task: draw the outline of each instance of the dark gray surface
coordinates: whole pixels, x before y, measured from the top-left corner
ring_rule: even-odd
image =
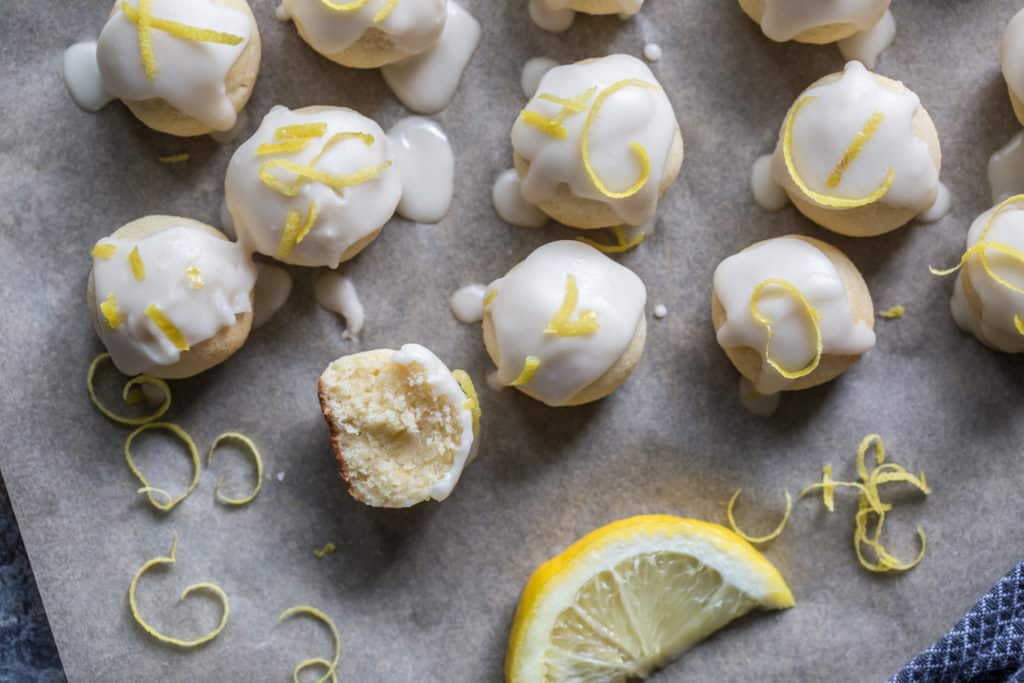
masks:
[[[96,239],[144,213],[176,213],[216,223],[225,165],[233,149],[205,140],[181,141],[148,132],[117,104],[94,116],[74,109],[59,78],[62,49],[97,34],[107,3],[9,0],[0,19],[0,193],[0,269],[6,279],[0,371],[6,394],[0,409],[0,460],[65,667],[71,680],[284,679],[297,659],[329,652],[324,635],[306,623],[275,627],[280,610],[301,601],[319,605],[337,620],[344,640],[339,679],[363,681],[499,681],[508,626],[521,588],[535,566],[585,532],[628,514],[664,512],[720,521],[731,492],[744,487],[743,520],[778,514],[784,486],[794,491],[832,462],[838,476],[851,476],[853,448],[866,432],[883,433],[896,461],[927,472],[935,496],[903,507],[891,519],[894,550],[911,554],[915,523],[929,532],[929,556],[905,577],[876,577],[858,569],[851,548],[853,502],[845,497],[831,517],[807,501],[799,505],[786,535],[766,551],[793,587],[799,606],[786,613],[753,616],[719,634],[658,676],[661,681],[718,679],[731,681],[884,679],[953,623],[1020,555],[1023,544],[1021,360],[989,352],[954,327],[946,306],[952,282],[931,277],[926,266],[956,262],[970,221],[989,204],[984,172],[987,156],[1018,130],[997,67],[998,35],[1020,2],[896,0],[899,36],[878,67],[882,73],[905,80],[922,96],[939,129],[955,209],[944,221],[861,242],[828,235],[789,210],[769,216],[753,204],[747,183],[751,163],[770,148],[787,107],[806,84],[842,66],[835,48],[771,44],[729,0],[652,0],[636,20],[582,19],[566,36],[545,35],[530,24],[522,3],[467,2],[484,21],[484,37],[454,104],[438,118],[452,136],[460,174],[452,213],[436,228],[395,220],[349,269],[369,312],[360,343],[343,342],[341,324],[312,300],[313,273],[299,271],[290,305],[223,367],[176,384],[171,418],[191,431],[202,449],[223,429],[242,429],[262,444],[272,478],[252,507],[232,512],[213,503],[214,472],[205,471],[197,493],[168,516],[149,511],[120,455],[125,432],[92,410],[82,387],[87,363],[98,350],[83,302],[90,247]],[[668,306],[669,318],[651,322],[647,352],[634,378],[606,402],[556,412],[513,392],[490,393],[481,381],[490,367],[476,327],[457,325],[448,313],[447,298],[458,285],[495,278],[546,240],[574,235],[568,229],[520,230],[500,223],[490,205],[490,181],[511,162],[507,130],[523,102],[518,73],[525,58],[547,54],[564,62],[619,50],[637,55],[649,39],[666,49],[655,70],[680,115],[687,148],[682,178],[663,201],[657,235],[621,260],[646,280],[650,302]],[[879,322],[879,346],[839,382],[786,398],[775,420],[758,420],[738,408],[736,374],[713,340],[707,299],[716,262],[754,241],[792,231],[819,236],[844,249],[863,270],[880,309],[901,302],[909,313],[902,322]],[[480,454],[449,501],[405,511],[370,510],[349,499],[337,478],[313,390],[319,371],[337,355],[420,341],[478,380],[485,413]],[[250,131],[270,105],[349,104],[388,126],[404,114],[377,74],[346,71],[314,55],[263,1],[255,7],[265,44],[263,70],[251,106]],[[146,559],[167,552],[173,529],[182,537],[175,570],[146,578],[142,608],[164,628],[202,630],[215,620],[215,608],[201,599],[176,608],[173,597],[193,580],[217,580],[232,597],[232,618],[225,633],[207,647],[187,654],[153,644],[130,620],[125,595],[131,575]],[[183,459],[168,452],[160,462],[144,459],[153,480],[179,484],[186,476]],[[160,166],[158,154],[190,151],[186,166]],[[339,551],[319,562],[309,552],[330,539]],[[216,469],[245,470],[227,457]]]

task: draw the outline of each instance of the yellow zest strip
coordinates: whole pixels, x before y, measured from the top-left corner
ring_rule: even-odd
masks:
[[[886,319],[899,319],[903,317],[905,313],[905,308],[901,305],[897,305],[879,312],[879,316]]]
[[[327,555],[336,552],[336,545],[332,542],[328,542],[320,549],[313,549],[313,555],[318,559],[323,559]]]
[[[792,508],[792,499],[790,493],[786,490],[786,499],[787,501],[786,510],[782,519],[775,529],[767,535],[759,537],[753,537],[740,530],[736,522],[734,515],[734,510],[735,504],[742,490],[737,490],[729,502],[727,509],[727,514],[728,520],[733,531],[746,540],[751,543],[762,544],[769,542],[780,536],[787,524],[791,514]]]
[[[323,122],[312,122],[314,123],[296,124],[280,127],[275,130],[275,138],[279,140],[309,139],[322,137],[326,133],[327,127],[327,123]]]
[[[316,203],[312,201],[309,211],[308,216],[303,224],[302,213],[298,211],[291,211],[287,214],[286,223],[278,249],[278,256],[285,257],[291,254],[295,247],[307,236],[317,217],[317,208]]]
[[[139,427],[127,437],[123,450],[129,469],[144,486],[137,492],[144,492],[153,506],[162,511],[166,512],[171,510],[192,493],[199,481],[201,464],[198,452],[194,442],[188,433],[176,424],[165,422],[149,422]],[[131,446],[136,437],[142,433],[153,429],[164,430],[173,434],[184,443],[188,450],[193,464],[193,477],[185,492],[177,498],[172,498],[166,491],[152,487],[144,475],[136,466],[131,451]],[[154,493],[159,493],[168,499],[164,502],[159,502],[154,497]]]
[[[325,666],[325,673],[317,682],[322,683],[328,680],[336,681],[335,671],[340,657],[341,640],[339,632],[333,621],[328,616],[318,609],[312,606],[300,605],[285,610],[279,617],[279,622],[298,614],[305,614],[311,616],[327,625],[330,630],[334,640],[334,658],[329,662],[322,659],[307,659],[297,665],[293,672],[293,683],[299,683],[301,670],[316,665]]]
[[[310,144],[316,138],[296,138],[274,143],[263,143],[258,146],[256,153],[257,156],[266,156],[287,153],[294,153],[302,150]]]
[[[617,82],[607,88],[598,95],[586,118],[583,128],[580,142],[583,165],[596,189],[607,198],[614,199],[623,199],[633,196],[643,188],[650,176],[650,161],[646,149],[638,143],[630,143],[629,147],[641,164],[641,174],[637,181],[625,190],[618,192],[611,191],[595,171],[590,161],[589,144],[589,137],[590,129],[604,102],[610,97],[624,88],[633,87],[655,90],[660,89],[657,85],[637,79],[626,79]]]
[[[282,159],[269,160],[261,166],[259,177],[267,185],[285,196],[293,197],[297,194],[300,184],[305,180],[317,181],[334,189],[339,189],[360,184],[376,178],[382,172],[391,166],[391,160],[374,167],[369,167],[351,174],[333,175],[316,170],[315,166],[331,147],[341,141],[348,139],[361,139],[366,146],[371,146],[375,140],[372,135],[358,132],[342,132],[331,137],[324,145],[320,152],[306,166]],[[290,185],[286,184],[270,172],[278,167],[296,174],[296,180]]]
[[[483,304],[485,311],[493,302],[497,296],[497,290],[490,290],[485,296],[483,300]]]
[[[295,241],[296,244],[301,244],[302,242],[309,233],[315,223],[318,213],[316,202],[311,202],[307,218],[301,229],[296,236]]]
[[[190,284],[193,289],[201,289],[205,284],[200,271],[199,267],[193,264],[186,268],[185,272]]]
[[[541,131],[557,139],[565,139],[568,135],[567,129],[562,125],[569,116],[586,111],[587,105],[596,91],[596,86],[588,89],[569,99],[561,98],[551,94],[540,94],[538,99],[550,102],[558,105],[562,108],[555,117],[549,118],[537,112],[527,110],[521,111],[521,117],[524,123]]]
[[[577,237],[576,239],[597,249],[606,254],[615,254],[627,252],[642,243],[648,237],[646,232],[641,233],[636,237],[632,239],[627,238],[623,229],[620,225],[612,228],[616,238],[617,244],[613,245],[602,244],[584,237]]]
[[[803,295],[797,287],[783,280],[770,279],[761,282],[755,289],[750,300],[750,313],[754,319],[765,327],[767,334],[767,339],[764,352],[765,361],[782,376],[787,379],[794,380],[807,376],[816,370],[823,354],[823,346],[821,330],[819,324],[820,314]],[[815,343],[815,356],[808,365],[802,369],[795,371],[788,371],[770,357],[770,352],[773,334],[771,321],[760,313],[757,306],[759,300],[764,290],[770,287],[779,287],[795,298],[806,313],[814,331]]]
[[[562,140],[568,138],[568,131],[562,124],[553,119],[549,119],[541,114],[528,110],[521,113],[521,117],[524,123],[545,133],[554,138]]]
[[[121,325],[123,321],[117,306],[116,296],[112,293],[107,295],[106,299],[98,305],[100,310],[110,329],[116,329]]]
[[[175,346],[180,351],[188,351],[190,347],[183,335],[174,324],[160,309],[156,304],[150,304],[145,310],[145,314],[155,323],[160,330]]]
[[[363,8],[369,3],[369,0],[352,0],[349,2],[344,2],[338,3],[331,0],[321,0],[321,4],[331,10],[343,13],[351,13]]]
[[[856,159],[865,145],[877,132],[884,119],[884,113],[879,111],[874,113],[862,129],[856,136],[840,160],[830,174],[826,182],[827,187],[834,189],[840,184],[843,174]]]
[[[570,321],[571,317],[576,308],[578,300],[578,290],[576,280],[573,274],[568,274],[566,290],[561,307],[544,330],[544,334],[554,334],[562,337],[583,336],[595,333],[599,328],[596,312],[589,310],[581,312],[576,321]]]
[[[482,413],[478,395],[472,380],[468,373],[460,369],[455,369],[452,374],[466,396],[466,400],[463,405],[465,409],[469,410],[472,416],[473,428],[474,435],[478,433],[480,420]]]
[[[791,178],[803,194],[819,205],[830,208],[841,209],[851,209],[869,205],[879,200],[886,195],[894,182],[895,170],[891,167],[884,182],[873,192],[865,197],[857,198],[848,198],[836,197],[816,192],[810,188],[801,176],[793,160],[792,141],[796,117],[805,105],[814,100],[814,96],[803,98],[796,103],[791,110],[784,125],[783,150],[786,167]]]
[[[178,154],[158,156],[158,161],[161,163],[170,164],[186,162],[190,159],[190,154],[186,153],[182,153]]]
[[[91,256],[105,260],[109,259],[116,253],[117,249],[116,245],[108,243],[97,243],[91,252]]]
[[[145,267],[140,254],[138,246],[136,245],[129,254],[129,263],[133,276],[136,281],[143,281],[145,278]]]
[[[520,374],[509,386],[520,386],[528,384],[532,380],[541,364],[540,359],[534,356],[528,356],[525,360],[524,366]]]
[[[129,19],[138,26],[138,37],[140,56],[147,80],[153,80],[157,73],[157,65],[153,48],[151,31],[152,19],[150,12],[151,0],[138,0],[138,8],[137,12],[126,3],[122,1],[122,10]]]
[[[143,619],[139,611],[136,598],[137,585],[141,576],[151,568],[162,565],[172,565],[176,563],[175,557],[177,542],[176,533],[168,557],[156,557],[146,562],[135,574],[130,584],[129,591],[129,601],[131,613],[135,621],[145,632],[158,641],[184,648],[193,648],[210,641],[217,637],[226,626],[230,612],[228,598],[225,592],[215,584],[207,582],[193,584],[184,589],[178,601],[183,601],[191,594],[196,591],[203,590],[213,593],[218,599],[222,606],[221,618],[217,626],[205,635],[193,640],[184,640],[164,635]]]
[[[144,375],[140,375],[129,380],[124,386],[122,393],[122,397],[125,401],[129,401],[129,396],[133,396],[132,391],[137,385],[150,384],[159,388],[165,398],[159,407],[150,415],[134,418],[119,415],[107,407],[100,401],[95,389],[95,376],[96,370],[100,363],[111,358],[109,353],[103,353],[94,358],[87,371],[87,386],[92,403],[103,415],[116,422],[132,426],[143,425],[159,418],[166,413],[171,404],[171,392],[169,386],[164,380]]]
[[[399,0],[387,0],[387,2],[373,18],[374,23],[380,23],[386,20],[394,10]]]
[[[215,489],[217,500],[227,505],[238,506],[246,505],[254,500],[259,493],[263,482],[263,462],[260,454],[256,446],[250,438],[238,432],[225,432],[218,436],[212,444],[208,453],[207,466],[211,465],[216,448],[225,440],[232,440],[243,444],[252,457],[255,467],[255,486],[249,495],[241,498],[233,498],[222,495],[221,490],[223,476],[219,477]]]

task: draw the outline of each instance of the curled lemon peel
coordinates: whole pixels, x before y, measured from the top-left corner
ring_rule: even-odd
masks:
[[[610,199],[623,199],[631,197],[640,191],[646,184],[650,176],[650,162],[648,152],[641,144],[634,142],[628,145],[641,165],[641,173],[639,178],[630,186],[626,189],[618,192],[610,190],[594,169],[590,161],[589,142],[590,129],[602,106],[607,99],[624,88],[633,87],[655,90],[659,89],[658,85],[637,79],[624,79],[613,84],[601,92],[596,98],[590,110],[584,123],[580,140],[580,147],[584,168],[595,187],[601,194]]]
[[[311,203],[306,220],[296,236],[295,241],[296,244],[301,244],[312,228],[318,215],[318,209],[315,201]]]
[[[387,19],[394,10],[398,3],[398,0],[387,0],[386,4],[377,12],[373,18],[374,23],[381,23]]]
[[[139,491],[144,492],[152,505],[159,510],[166,512],[170,511],[190,495],[197,485],[199,480],[201,464],[199,454],[195,444],[191,437],[186,431],[176,424],[167,422],[148,422],[140,426],[127,437],[123,450],[128,467],[143,486]],[[154,429],[168,431],[185,444],[193,465],[193,477],[185,492],[176,498],[171,498],[167,491],[152,486],[136,465],[131,450],[132,444],[137,436],[142,433]],[[156,500],[153,494],[158,492],[167,497],[167,501],[161,502]]]
[[[158,162],[166,164],[171,164],[187,162],[190,158],[190,154],[186,153],[178,153],[180,154],[164,155],[158,157]]]
[[[734,517],[734,508],[737,500],[743,490],[740,489],[735,492],[730,501],[727,508],[727,514],[728,520],[733,531],[747,541],[756,544],[762,544],[770,542],[780,536],[786,527],[792,511],[792,498],[789,492],[786,490],[786,510],[782,519],[773,531],[764,536],[756,537],[748,535],[739,528]]]
[[[325,7],[334,11],[342,13],[349,13],[357,11],[369,4],[370,0],[352,0],[348,2],[335,2],[332,0],[320,0],[321,4]]]
[[[317,207],[316,202],[311,202],[310,209],[304,222],[301,211],[291,211],[287,214],[286,223],[278,249],[279,256],[285,257],[291,254],[295,247],[305,239],[317,219]]]
[[[325,666],[325,673],[317,683],[322,683],[327,680],[336,681],[335,673],[340,656],[341,640],[337,627],[327,615],[317,608],[306,605],[300,605],[286,609],[278,618],[279,622],[296,615],[304,614],[312,617],[322,622],[330,629],[334,642],[334,655],[332,660],[328,662],[321,658],[303,660],[297,665],[293,672],[293,683],[299,683],[299,674],[305,669],[315,665]]]
[[[110,353],[103,353],[95,357],[89,366],[86,377],[88,390],[92,404],[104,415],[115,422],[132,426],[142,425],[158,419],[166,413],[171,404],[171,392],[167,383],[163,380],[146,375],[142,375],[129,379],[124,386],[122,396],[125,401],[131,403],[130,396],[137,396],[132,391],[140,384],[150,384],[160,388],[164,398],[160,406],[152,413],[148,415],[134,418],[117,414],[100,401],[95,388],[95,373],[100,363],[111,358]]]
[[[219,477],[215,489],[216,499],[222,503],[233,506],[243,506],[253,501],[260,492],[263,480],[264,468],[262,458],[257,447],[250,438],[240,432],[224,432],[215,439],[208,452],[207,467],[211,465],[215,451],[223,441],[236,441],[242,444],[251,456],[255,467],[255,484],[249,495],[239,498],[228,497],[221,492],[223,476]]]
[[[561,337],[584,336],[592,334],[598,331],[599,325],[596,312],[589,310],[581,312],[576,321],[570,320],[577,306],[578,300],[578,289],[575,276],[570,273],[567,277],[566,291],[560,308],[544,330],[544,334],[553,334]]]
[[[456,369],[451,373],[459,385],[466,397],[463,408],[470,411],[472,418],[474,435],[479,431],[479,424],[482,413],[478,395],[470,375],[462,369]]]
[[[263,143],[258,146],[256,152],[256,156],[266,156],[278,154],[299,152],[310,144],[316,138],[298,138],[272,143]]]
[[[186,268],[185,273],[191,287],[197,290],[202,288],[205,284],[201,272],[197,265],[193,264]]]
[[[616,244],[612,245],[605,244],[583,237],[576,237],[577,240],[595,248],[604,253],[609,254],[615,254],[624,253],[636,247],[640,244],[645,241],[648,235],[645,231],[631,239],[626,236],[625,232],[621,226],[617,226],[612,229],[616,239]]]
[[[531,110],[523,110],[520,115],[524,123],[556,139],[564,139],[568,138],[568,131],[562,123],[572,115],[586,111],[587,105],[596,91],[596,85],[568,99],[546,93],[538,95],[538,99],[556,104],[561,107],[560,111],[552,118]]]
[[[311,123],[296,124],[279,127],[275,131],[275,138],[279,140],[302,139],[313,139],[321,137],[327,132],[327,122],[313,122]]]
[[[313,550],[313,555],[318,559],[323,559],[327,555],[336,552],[336,545],[332,542],[327,542],[322,548]]]
[[[368,147],[374,145],[375,139],[371,134],[359,132],[340,132],[329,138],[320,151],[307,165],[300,164],[284,159],[274,159],[263,163],[258,174],[262,182],[284,196],[293,197],[298,193],[299,186],[306,181],[315,181],[337,190],[358,185],[374,179],[393,164],[390,160],[349,174],[333,175],[316,169],[316,165],[333,146],[345,140],[352,139],[359,139]],[[278,168],[295,174],[296,178],[291,184],[287,184],[271,172]]]
[[[107,324],[110,329],[116,329],[122,324],[123,320],[118,309],[116,296],[112,293],[107,295],[104,301],[99,304],[99,308]]]
[[[483,306],[486,311],[497,297],[497,290],[490,290],[485,296],[483,300]]]
[[[138,247],[136,244],[129,254],[129,263],[133,276],[136,281],[143,281],[145,278],[145,266]]]
[[[769,279],[761,282],[754,289],[750,302],[750,311],[752,318],[766,328],[767,338],[763,355],[766,363],[783,377],[790,380],[795,380],[810,375],[818,368],[823,354],[823,345],[821,329],[819,324],[820,314],[811,304],[797,287],[786,281],[777,279]],[[803,369],[791,371],[784,368],[770,356],[770,352],[773,335],[772,322],[758,311],[758,301],[764,291],[771,287],[780,288],[797,300],[809,320],[814,331],[814,344],[815,350],[814,357]]]
[[[811,189],[800,175],[793,158],[792,145],[793,132],[797,115],[805,105],[817,98],[810,96],[798,100],[789,113],[784,125],[783,142],[783,154],[787,170],[791,178],[801,192],[815,203],[828,208],[841,209],[850,209],[862,207],[875,203],[887,194],[895,179],[895,168],[890,168],[886,178],[877,189],[865,197],[855,198],[836,197],[817,192]],[[847,151],[848,156],[856,145],[867,128],[866,126],[858,135]],[[859,154],[860,149],[867,140],[861,141],[854,155]]]
[[[139,0],[137,9],[122,0],[120,8],[125,17],[138,28],[140,55],[147,80],[152,80],[157,76],[158,68],[152,45],[152,30],[158,30],[178,38],[194,42],[205,42],[232,46],[240,44],[245,40],[242,36],[193,26],[152,16],[150,10],[151,0]]]
[[[102,260],[106,260],[114,256],[117,250],[116,245],[108,243],[97,243],[91,251],[91,255]]]
[[[896,305],[894,306],[879,312],[879,316],[886,319],[899,319],[905,316],[905,308],[901,305]]]
[[[228,596],[218,585],[208,582],[204,582],[193,584],[185,588],[179,598],[179,602],[183,601],[195,591],[207,591],[215,595],[221,604],[222,610],[219,622],[215,628],[199,638],[188,640],[180,639],[162,634],[142,617],[138,608],[136,597],[137,586],[140,579],[145,573],[154,567],[164,565],[174,565],[178,537],[175,533],[169,555],[165,557],[156,557],[144,563],[134,575],[129,587],[129,602],[131,613],[135,621],[145,632],[158,641],[184,648],[193,648],[210,641],[217,637],[224,629],[227,623],[230,612]]]
[[[509,386],[522,386],[527,384],[532,380],[541,364],[540,359],[535,356],[527,356],[524,363],[524,367],[518,377],[509,384]]]
[[[181,332],[156,304],[150,304],[145,310],[145,314],[156,324],[158,328],[174,345],[179,351],[188,351],[190,347],[187,341]]]

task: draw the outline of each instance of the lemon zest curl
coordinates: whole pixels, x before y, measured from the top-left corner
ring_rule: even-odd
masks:
[[[761,324],[766,330],[766,341],[764,353],[765,362],[783,377],[790,380],[795,380],[808,376],[818,368],[823,354],[823,343],[820,325],[820,314],[797,287],[786,281],[777,279],[769,279],[763,281],[756,286],[750,299],[750,313],[754,320]],[[814,332],[814,357],[804,368],[793,371],[785,369],[778,362],[771,358],[770,353],[773,334],[772,322],[758,310],[758,301],[765,290],[772,287],[780,288],[795,299],[806,314]]]
[[[742,531],[737,524],[734,515],[734,509],[736,502],[740,495],[742,490],[740,489],[735,492],[730,501],[727,508],[727,514],[728,520],[733,531],[747,541],[754,544],[762,544],[767,543],[779,537],[786,527],[792,511],[792,498],[789,492],[786,490],[786,510],[782,519],[773,531],[766,535],[758,537],[751,536]]]
[[[222,503],[233,506],[243,506],[253,501],[259,493],[262,485],[264,468],[262,458],[257,447],[251,439],[242,433],[229,431],[221,434],[214,440],[208,452],[207,467],[211,465],[215,451],[222,442],[229,440],[236,441],[242,444],[251,456],[255,467],[255,485],[249,495],[239,498],[228,497],[221,492],[223,476],[219,477],[215,489],[216,498]]]
[[[95,376],[97,368],[102,362],[111,358],[110,353],[103,353],[95,357],[88,368],[86,380],[90,398],[95,407],[104,415],[115,422],[131,426],[143,425],[158,419],[166,413],[171,404],[171,392],[169,386],[164,380],[145,375],[140,375],[128,380],[123,387],[122,398],[130,404],[137,401],[131,400],[136,396],[134,392],[137,386],[143,384],[150,384],[159,388],[164,397],[160,406],[152,413],[148,415],[134,418],[117,414],[100,401],[95,388]]]
[[[322,611],[314,607],[306,605],[299,605],[287,609],[279,616],[278,621],[282,621],[293,616],[304,614],[312,617],[322,622],[330,629],[334,642],[334,658],[329,662],[321,658],[313,658],[304,660],[297,665],[293,672],[293,683],[299,683],[301,671],[313,666],[321,666],[325,668],[325,673],[317,682],[322,683],[328,680],[336,681],[336,670],[340,657],[341,639],[337,628],[333,621]]]
[[[201,464],[197,448],[191,437],[186,431],[176,424],[167,422],[149,422],[140,426],[127,437],[123,449],[126,462],[129,468],[142,485],[138,492],[145,493],[151,504],[157,509],[164,512],[170,511],[191,494],[199,482]],[[192,462],[193,470],[193,477],[185,492],[176,498],[172,498],[165,490],[151,486],[144,474],[139,470],[134,461],[131,449],[134,439],[142,433],[154,429],[168,431],[185,444]],[[162,502],[155,499],[154,493],[167,499]]]

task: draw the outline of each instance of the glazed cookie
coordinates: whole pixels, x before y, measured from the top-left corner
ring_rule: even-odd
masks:
[[[194,136],[231,129],[248,100],[259,72],[261,47],[257,24],[246,0],[119,0],[97,41],[96,59],[104,88],[112,95],[122,100],[137,118],[150,128],[177,136]]]
[[[224,361],[242,346],[249,333],[252,320],[252,293],[256,276],[255,266],[242,248],[208,225],[185,218],[155,215],[132,221],[98,242],[92,250],[93,267],[89,277],[87,298],[96,331],[118,369],[126,375],[144,374],[169,379],[191,377]]]
[[[429,499],[441,501],[448,497],[458,482],[464,468],[475,456],[480,414],[476,392],[468,375],[461,370],[451,371],[431,351],[417,344],[406,344],[398,350],[380,349],[342,357],[329,365],[320,378],[318,394],[341,475],[353,497],[369,506],[398,508],[411,506]]]
[[[398,61],[426,51],[437,43],[444,29],[447,17],[446,0],[360,0],[350,1],[318,0],[283,0],[283,11],[293,20],[300,35],[314,50],[334,62],[353,68],[375,68]]]
[[[1024,10],[1020,10],[1011,20],[1007,26],[1003,35],[1001,47],[1001,65],[1004,78],[1007,84],[1010,98],[1014,111],[1020,123],[1024,125],[1024,69]]]
[[[895,230],[934,206],[940,195],[941,151],[935,125],[915,94],[899,82],[869,72],[861,63],[849,61],[843,73],[824,77],[800,95],[784,121],[771,165],[772,177],[782,187],[799,211],[816,223],[839,234],[857,237],[873,236]]]
[[[842,252],[823,242],[807,237],[792,235],[757,243],[723,261],[715,271],[712,294],[712,318],[718,341],[738,371],[763,395],[806,389],[832,380],[844,372],[875,344],[873,304],[865,282],[856,267]]]
[[[960,328],[972,334],[984,344],[996,350],[1009,353],[1024,353],[1024,195],[1017,195],[984,213],[975,220],[968,233],[967,249],[962,259],[951,303],[951,309],[954,319]]]
[[[255,250],[291,265],[335,267],[354,256],[371,243],[394,213],[403,193],[391,141],[374,121],[348,108],[310,107],[292,111],[277,105],[267,114],[256,133],[235,151],[226,174],[226,202],[241,242]]]
[[[518,117],[511,132],[515,168],[521,179],[522,197],[556,220],[570,226],[587,229],[627,225],[640,227],[655,220],[658,201],[678,176],[683,159],[683,141],[672,105],[648,67],[634,57],[619,54],[553,68],[544,75],[536,94]]]
[[[610,394],[628,378],[641,358],[646,336],[646,288],[638,276],[590,246],[576,241],[559,241],[539,247],[505,276],[488,285],[484,299],[483,333],[487,351],[497,367],[497,379],[550,406],[573,406],[595,401]]]
[[[824,2],[820,0],[738,0],[744,12],[760,25],[765,36],[774,41],[781,42],[793,40],[804,43],[823,44],[835,42],[867,30],[876,25],[889,7],[891,0],[831,0]]]

